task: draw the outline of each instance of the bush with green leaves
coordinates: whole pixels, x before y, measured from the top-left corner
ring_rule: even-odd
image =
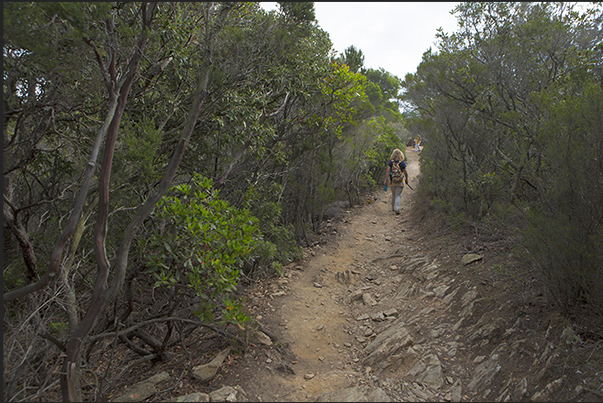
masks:
[[[263,236],[256,244],[253,258],[248,261],[248,271],[260,274],[278,275],[282,274],[282,267],[289,262],[302,259],[304,255],[303,250],[297,243],[291,225],[283,225],[282,220],[282,206],[279,200],[283,191],[283,186],[276,182],[258,184],[254,186],[249,186],[244,196],[244,205],[253,215],[259,219],[259,225]],[[258,272],[259,268],[263,269]]]
[[[599,83],[581,82],[580,77],[574,79],[574,88],[580,88],[580,95],[567,95],[560,101],[552,91],[546,100],[550,115],[539,134],[540,141],[544,144],[542,171],[540,186],[543,194],[541,205],[532,206],[527,215],[527,225],[524,231],[524,243],[536,265],[543,274],[548,287],[557,304],[569,313],[582,316],[586,312],[591,313],[586,320],[590,325],[598,324],[603,329],[603,265],[603,164],[603,138],[601,130],[603,126],[603,90]]]
[[[220,199],[218,191],[212,188],[212,180],[196,174],[189,184],[175,185],[160,201],[156,217],[161,223],[160,227],[152,234],[147,243],[149,250],[147,266],[155,278],[154,287],[178,287],[184,284],[193,289],[197,297],[195,314],[202,320],[208,322],[216,320],[216,312],[222,310],[218,322],[242,323],[248,319],[242,311],[241,305],[234,296],[240,276],[240,271],[246,260],[252,258],[258,245],[266,243],[262,240],[258,219],[250,214],[248,210],[235,208],[226,201]]]

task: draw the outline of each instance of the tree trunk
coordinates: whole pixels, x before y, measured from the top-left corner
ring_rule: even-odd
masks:
[[[98,268],[97,276],[90,305],[83,319],[69,339],[66,349],[62,380],[63,399],[67,401],[81,401],[79,385],[79,371],[80,351],[83,342],[95,323],[106,302],[107,294],[107,281],[109,273],[109,265],[104,247],[107,230],[106,226],[108,217],[109,205],[109,187],[113,155],[119,127],[127,104],[127,100],[131,86],[138,71],[143,52],[148,39],[148,29],[152,20],[155,4],[150,4],[143,3],[141,7],[142,11],[143,25],[142,32],[128,65],[128,69],[121,83],[114,80],[109,88],[114,88],[117,95],[117,107],[109,125],[99,180],[99,204],[94,237],[94,246]],[[114,67],[112,57],[110,69]]]

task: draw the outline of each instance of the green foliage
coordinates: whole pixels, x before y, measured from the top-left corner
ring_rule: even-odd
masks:
[[[292,22],[297,23],[310,22],[315,21],[315,15],[314,6],[313,2],[278,2],[281,10]]]
[[[367,79],[366,92],[370,102],[374,109],[376,116],[384,117],[387,122],[397,123],[402,121],[402,115],[399,109],[399,105],[400,97],[399,92],[401,88],[401,80],[397,77],[386,71],[382,67],[378,70],[371,69],[361,70]]]
[[[540,134],[541,141],[545,144],[543,174],[541,185],[545,196],[541,206],[530,211],[528,225],[525,230],[526,245],[547,280],[549,287],[560,305],[569,311],[584,305],[596,310],[603,308],[603,225],[603,212],[600,208],[603,202],[603,168],[600,162],[603,157],[603,138],[600,131],[603,124],[603,91],[600,86],[586,81],[579,95],[568,97],[560,102],[550,99],[551,114]]]
[[[3,273],[3,284],[4,290],[9,290],[26,285],[26,278],[27,278],[24,264],[20,264],[12,263],[5,266]]]
[[[544,276],[550,291],[556,301],[567,313],[578,314],[585,308],[597,313],[603,305],[601,294],[603,283],[602,261],[603,237],[600,230],[591,235],[586,234],[581,228],[576,227],[571,217],[563,215],[551,217],[539,210],[535,210],[527,216],[529,224],[524,231],[525,245]]]
[[[401,80],[397,77],[386,71],[382,68],[377,70],[373,69],[362,70],[363,74],[366,76],[368,81],[377,84],[384,96],[386,101],[396,100],[399,99],[399,92],[401,88]]]
[[[282,221],[282,207],[279,201],[283,191],[282,186],[275,182],[255,186],[249,186],[245,195],[244,207],[250,211],[259,221],[260,230],[263,236],[257,243],[254,252],[254,257],[250,262],[253,269],[270,269],[268,274],[282,275],[282,266],[294,260],[303,259],[303,251],[296,241],[290,224],[285,226]]]
[[[60,322],[52,322],[49,327],[50,332],[56,337],[59,338],[63,336],[68,329],[68,325],[66,323]]]
[[[394,149],[399,148],[405,155],[406,151],[405,141],[408,135],[407,132],[403,126],[396,125],[389,123],[382,117],[378,117],[368,120],[367,125],[375,136],[374,142],[370,148],[366,152],[363,157],[366,162],[371,169],[369,171],[379,184],[383,180],[385,167]]]
[[[331,131],[340,136],[345,124],[353,123],[357,117],[367,106],[367,99],[364,89],[365,87],[366,77],[359,73],[352,73],[347,65],[334,62],[331,63],[332,71],[319,86],[323,96],[331,102],[331,111],[322,121],[322,130],[326,132]]]
[[[350,72],[356,73],[362,71],[364,64],[364,55],[361,50],[357,49],[356,47],[352,45],[344,50],[344,53],[340,54],[341,62],[349,66]]]
[[[165,226],[150,236],[147,266],[156,280],[155,287],[165,286],[171,287],[184,283],[193,289],[199,298],[199,308],[197,312],[200,319],[206,321],[213,321],[215,317],[215,307],[223,306],[221,321],[238,320],[243,318],[240,305],[232,296],[237,287],[241,268],[247,259],[253,256],[254,249],[261,238],[257,218],[253,217],[248,211],[235,208],[219,198],[218,191],[212,189],[212,181],[196,174],[189,184],[176,185],[158,204],[159,211],[155,218],[162,220]]]
[[[123,130],[124,150],[118,161],[122,164],[122,170],[132,174],[130,167],[136,167],[136,174],[146,178],[147,182],[157,180],[158,176],[156,162],[158,149],[161,142],[161,132],[157,129],[157,125],[148,117],[143,117],[142,121],[138,123],[131,121],[126,121]]]
[[[415,108],[409,116],[411,130],[421,134],[425,147],[421,153],[422,182],[433,198],[450,214],[476,220],[485,219],[505,225],[504,217],[511,217],[524,233],[525,246],[560,306],[576,315],[587,311],[600,312],[603,308],[601,237],[603,194],[602,150],[603,100],[601,93],[603,34],[599,29],[601,4],[592,4],[592,12],[581,13],[565,3],[460,3],[455,9],[459,23],[458,31],[451,34],[439,33],[439,53],[425,52],[416,73],[405,77],[405,98]],[[508,213],[514,204],[516,214],[526,212],[523,218]]]

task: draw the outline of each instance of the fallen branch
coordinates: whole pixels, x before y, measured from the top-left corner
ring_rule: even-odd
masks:
[[[177,321],[185,323],[189,323],[207,328],[219,334],[228,339],[234,339],[241,343],[244,345],[246,344],[239,338],[223,330],[209,324],[195,320],[176,317],[168,317],[164,318],[159,318],[141,322],[128,328],[119,330],[114,332],[107,332],[92,336],[89,338],[90,342],[104,338],[116,336],[115,335],[118,331],[120,335],[126,335],[144,326],[154,323],[160,322]]]

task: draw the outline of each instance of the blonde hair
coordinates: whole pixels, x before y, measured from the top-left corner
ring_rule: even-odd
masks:
[[[396,148],[393,151],[390,158],[392,160],[404,161],[404,155],[401,150]]]

